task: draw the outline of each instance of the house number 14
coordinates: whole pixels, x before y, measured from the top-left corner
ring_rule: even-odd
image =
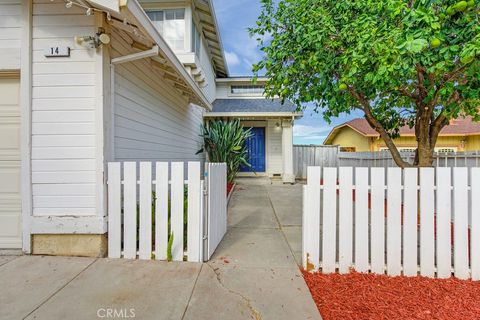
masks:
[[[70,55],[70,48],[68,47],[52,46],[54,47],[49,47],[44,49],[44,53],[45,57],[69,57]]]

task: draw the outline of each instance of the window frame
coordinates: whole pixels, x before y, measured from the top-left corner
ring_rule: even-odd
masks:
[[[230,86],[229,95],[234,96],[263,96],[265,89],[265,85],[259,84],[254,84],[256,85],[250,84],[233,84],[231,85]],[[241,90],[243,89],[247,89],[250,87],[254,89],[250,92],[246,91],[240,92],[234,92],[235,89]],[[261,89],[261,91],[257,91],[256,89]]]
[[[175,51],[180,52],[184,52],[188,51],[187,44],[186,44],[189,33],[187,30],[188,27],[187,22],[187,17],[188,15],[187,8],[183,7],[161,8],[157,8],[151,7],[153,8],[145,8],[145,12],[149,18],[165,40],[170,47]],[[183,33],[182,46],[181,48],[177,48],[172,41],[168,39],[165,35],[165,26],[167,21],[174,21],[177,20],[183,20],[183,29],[184,27]],[[149,14],[154,12],[162,12],[162,20],[161,28],[157,28],[159,27],[154,23],[161,20],[152,20]],[[176,11],[181,11],[179,10],[183,11],[183,19],[175,19]],[[174,16],[173,20],[171,19],[167,20],[167,12],[173,12]],[[180,39],[178,39],[174,40],[180,42]]]

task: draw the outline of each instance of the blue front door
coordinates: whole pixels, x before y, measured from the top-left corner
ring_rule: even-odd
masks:
[[[246,141],[246,145],[248,152],[248,162],[251,164],[252,168],[242,166],[240,169],[241,172],[265,172],[265,128],[261,127],[252,127],[251,130],[252,136]]]

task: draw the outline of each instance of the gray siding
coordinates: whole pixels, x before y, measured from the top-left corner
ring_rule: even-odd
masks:
[[[151,68],[148,58],[116,66],[115,73],[114,140],[114,156],[116,161],[137,161],[141,160],[156,161],[187,161],[202,160],[202,155],[194,155],[201,145],[200,130],[203,109],[193,104],[189,104],[188,99],[179,92],[163,79],[161,75]],[[115,33],[112,45],[114,56],[129,54],[128,47],[121,36],[121,34]]]

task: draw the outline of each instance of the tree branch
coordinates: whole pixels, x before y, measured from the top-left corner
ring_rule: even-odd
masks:
[[[434,96],[432,100],[431,105],[433,108],[437,104],[440,93],[440,91],[445,85],[445,84],[454,79],[468,66],[465,64],[450,72],[452,73],[445,73],[442,77],[442,79],[437,88],[434,94]]]
[[[411,164],[403,160],[397,148],[389,134],[386,131],[382,125],[374,116],[372,112],[368,100],[359,93],[351,86],[348,89],[348,90],[352,96],[356,98],[359,103],[360,103],[365,114],[365,117],[367,121],[372,128],[379,133],[381,137],[390,151],[395,162],[399,167],[403,168],[407,167],[411,167]]]

